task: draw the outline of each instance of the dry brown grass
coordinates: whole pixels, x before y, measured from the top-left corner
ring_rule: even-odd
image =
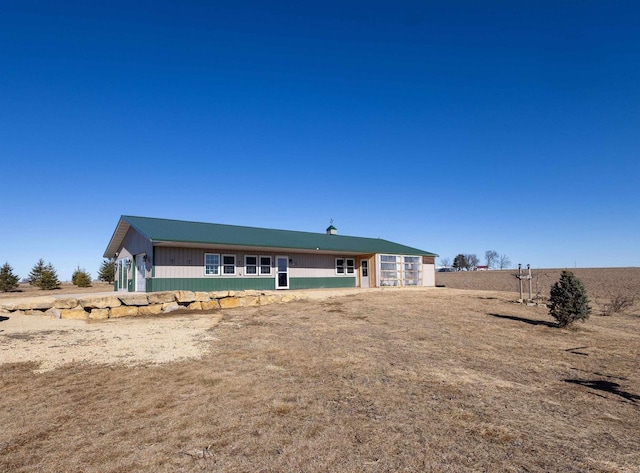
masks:
[[[114,288],[113,284],[97,281],[93,281],[92,286],[84,288],[78,287],[68,282],[62,283],[59,289],[49,290],[43,290],[25,283],[21,283],[15,291],[7,292],[0,292],[0,299],[29,297],[46,296],[66,294],[79,294],[88,293],[113,292]]]
[[[592,301],[599,304],[603,304],[620,295],[625,297],[638,298],[640,294],[640,268],[569,268],[584,284]],[[518,270],[501,270],[499,271],[480,271],[448,273],[436,273],[436,285],[459,289],[503,291],[518,293],[518,280],[514,277]],[[543,298],[548,298],[551,286],[559,280],[562,269],[532,269],[532,278],[533,297],[538,291]],[[528,286],[525,280],[523,287],[525,298],[528,294]]]
[[[35,375],[33,363],[0,365],[0,471],[24,472],[315,471],[383,472],[388,471],[637,472],[640,462],[640,377],[637,364],[640,353],[640,321],[635,316],[596,317],[570,330],[554,328],[544,308],[517,306],[506,293],[434,289],[430,290],[366,292],[353,296],[226,311],[220,324],[211,329],[215,337],[209,353],[201,360],[161,365],[132,367],[78,364]]]

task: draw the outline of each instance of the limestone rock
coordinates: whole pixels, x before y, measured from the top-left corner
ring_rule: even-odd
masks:
[[[79,303],[78,299],[74,298],[57,298],[59,299],[55,299],[53,306],[54,308],[63,309],[72,309],[78,307]]]
[[[113,295],[114,296],[88,297],[83,297],[79,298],[80,305],[86,309],[106,309],[112,307],[117,307],[121,305],[121,301],[117,296]]]
[[[45,313],[45,315],[55,318],[60,319],[61,317],[61,310],[56,308],[50,308],[52,309],[48,309]]]
[[[55,299],[52,297],[41,298],[35,299],[30,301],[29,305],[29,309],[42,310],[48,310],[54,306]]]
[[[191,303],[186,307],[190,310],[195,310],[199,311],[202,310],[202,302],[198,301],[196,301]]]
[[[0,304],[0,308],[4,309],[3,310],[11,312],[12,311],[18,310],[17,307],[17,302],[11,301],[6,301],[8,302],[3,302]]]
[[[107,319],[109,316],[109,309],[107,308],[93,308],[89,314],[89,319]]]
[[[195,297],[197,302],[202,302],[209,301],[212,299],[211,298],[208,292],[202,292],[199,291],[195,292]]]
[[[226,297],[219,300],[220,307],[223,309],[234,308],[241,307],[242,304],[240,299],[236,297]]]
[[[243,298],[243,306],[259,306],[260,304],[260,300],[259,296],[247,296]]]
[[[67,309],[60,309],[60,319],[81,319],[83,320],[88,318],[88,314],[83,308],[75,306],[75,308]]]
[[[14,306],[14,310],[25,311],[30,309],[31,300],[25,300],[23,301],[17,301]]]
[[[215,300],[206,301],[201,303],[203,312],[204,311],[216,310],[220,309],[220,305],[218,300],[214,299]]]
[[[124,306],[115,307],[110,310],[110,318],[117,318],[121,317],[134,316],[138,315],[139,311],[138,306],[131,305],[131,306],[124,305]]]
[[[149,304],[159,304],[170,303],[175,302],[175,292],[155,292],[147,294],[147,299],[148,297]]]
[[[126,295],[118,296],[118,297],[122,303],[127,306],[145,306],[149,304],[149,302],[146,294],[128,294]]]
[[[265,295],[267,294],[259,296],[259,305],[266,305],[274,303],[277,300],[275,296],[271,295]]]
[[[175,302],[170,303],[166,303],[162,304],[162,311],[163,313],[167,313],[182,309],[184,308],[177,303]]]
[[[209,292],[210,297],[212,300],[215,299],[221,299],[225,297],[228,297],[229,293],[228,291],[211,291],[213,292]]]
[[[163,304],[157,303],[159,304],[150,304],[149,306],[145,306],[139,307],[139,315],[149,316],[150,315],[157,315],[162,313],[163,309]]]
[[[180,303],[186,303],[195,302],[196,300],[196,294],[192,291],[187,291],[181,290],[176,292],[176,301]]]
[[[30,309],[25,311],[24,310],[25,315],[37,316],[41,316],[44,315],[45,312],[42,310],[38,310]]]

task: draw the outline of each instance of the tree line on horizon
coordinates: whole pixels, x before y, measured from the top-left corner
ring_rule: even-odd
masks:
[[[452,263],[450,258],[446,257],[440,259],[441,265],[446,268],[451,268],[458,272],[463,270],[470,271],[476,270],[480,263],[480,260],[476,254],[466,254],[460,253],[454,258]],[[500,254],[494,250],[487,250],[485,253],[485,264],[488,269],[507,269],[512,265],[511,261],[506,254]]]
[[[42,257],[32,268],[29,274],[23,281],[42,290],[54,290],[59,288],[61,284],[55,268],[49,261],[46,265]],[[19,286],[20,282],[20,278],[9,263],[5,262],[0,268],[0,291],[5,292],[10,292],[16,290]],[[115,278],[115,268],[113,259],[104,259],[98,271],[98,280],[110,283],[113,283]],[[78,266],[73,272],[71,280],[74,285],[78,287],[90,287],[92,282],[91,274]]]

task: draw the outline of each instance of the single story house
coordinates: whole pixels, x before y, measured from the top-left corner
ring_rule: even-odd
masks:
[[[325,233],[315,233],[131,216],[122,216],[104,253],[104,258],[115,258],[115,291],[146,292],[174,290],[211,291],[222,290],[262,290],[318,288],[404,286],[435,286],[435,254],[382,239],[338,235],[332,224]]]

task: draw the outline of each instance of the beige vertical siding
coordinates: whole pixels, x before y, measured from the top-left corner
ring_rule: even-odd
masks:
[[[210,253],[223,255],[231,254],[236,256],[236,276],[249,277],[266,277],[264,276],[245,276],[244,260],[245,255],[256,256],[270,256],[272,260],[272,278],[275,273],[275,256],[287,256],[289,260],[289,277],[343,277],[336,275],[335,266],[336,257],[352,258],[356,260],[356,256],[346,255],[323,255],[280,252],[276,253],[254,252],[244,252],[240,253],[226,250],[208,250],[184,248],[162,247],[156,247],[155,254],[155,276],[159,278],[195,278],[204,277],[204,253]],[[345,276],[353,277],[354,273]]]
[[[355,263],[356,256],[347,255],[328,255],[306,254],[289,254],[290,266],[289,271],[290,277],[342,277],[342,275],[336,275],[336,258],[353,258]],[[345,276],[354,277],[356,273]],[[355,271],[358,271],[356,266]]]
[[[435,264],[423,264],[423,270],[422,268],[423,276],[423,286],[435,287]]]
[[[204,272],[204,251],[200,249],[184,248],[156,247],[155,254],[155,276],[162,278],[183,278],[202,277]]]
[[[118,249],[119,253],[116,259],[129,258],[132,262],[132,268],[135,266],[135,256],[144,253],[151,257],[153,248],[151,242],[132,228],[130,228],[125,236],[123,240],[122,246]],[[151,260],[147,264],[147,270],[151,270]],[[128,277],[131,278],[133,269],[128,270]]]

